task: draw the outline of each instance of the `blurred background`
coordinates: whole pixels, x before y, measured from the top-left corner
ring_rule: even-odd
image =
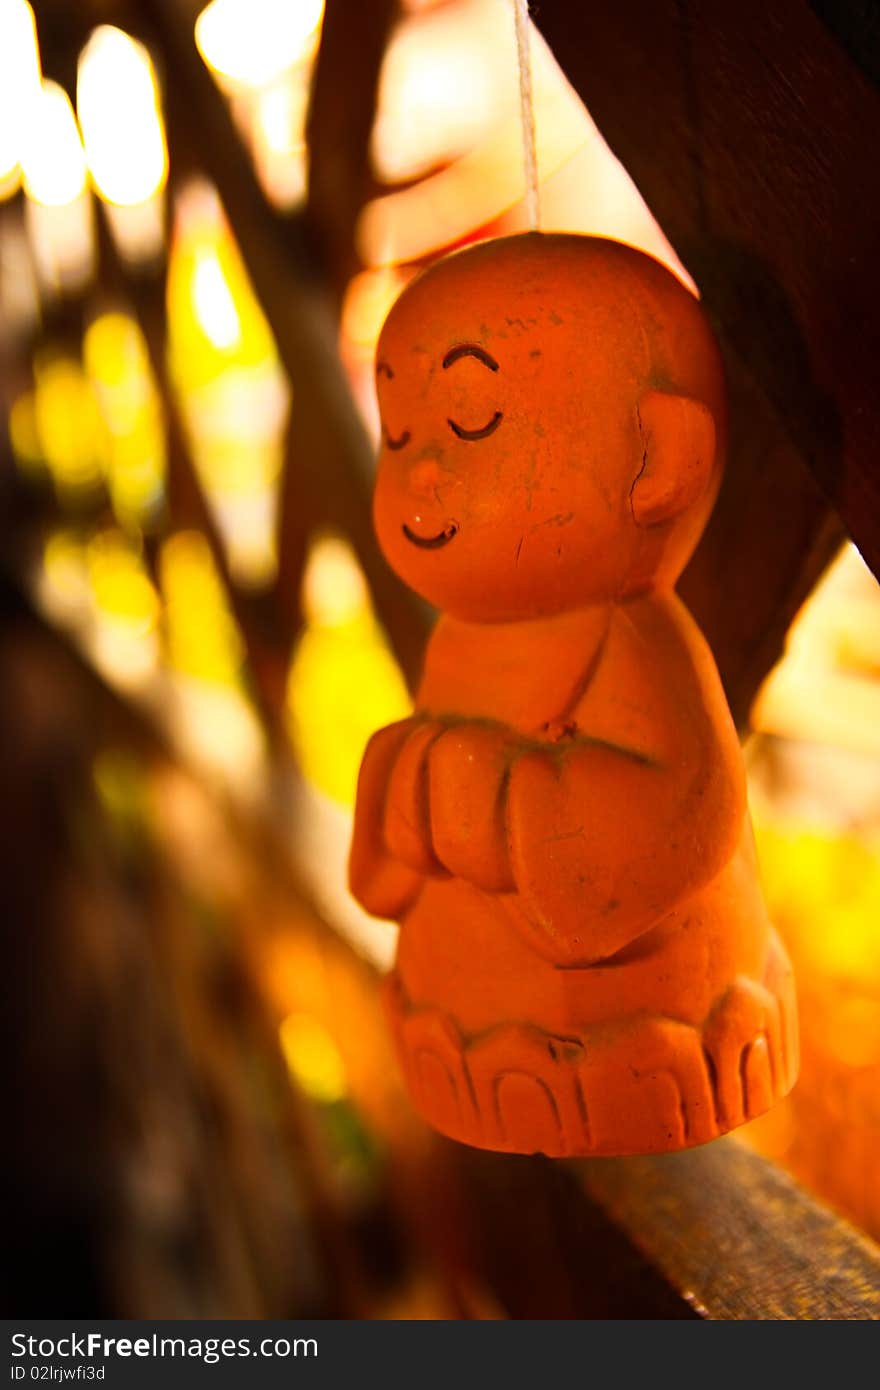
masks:
[[[376,977],[393,959],[395,927],[366,919],[346,893],[345,868],[357,765],[371,731],[405,714],[431,614],[387,573],[370,533],[369,503],[377,420],[371,373],[375,339],[391,303],[416,270],[453,246],[525,227],[513,8],[503,0],[312,0],[41,0],[0,0],[0,660],[4,1067],[11,1085],[2,1156],[9,1315],[435,1317],[569,1316],[583,1307],[557,1257],[570,1174],[554,1169],[546,1206],[512,1214],[528,1160],[503,1159],[474,1173],[464,1152],[423,1130],[401,1091],[377,1000]],[[880,589],[852,543],[832,524],[809,568],[809,594],[744,683],[712,625],[718,599],[692,605],[715,645],[743,736],[765,891],[799,976],[804,1062],[796,1093],[744,1136],[872,1236],[880,1234]],[[543,228],[611,235],[654,253],[698,292],[540,33],[531,32]],[[743,548],[741,573],[715,579],[737,611],[746,603],[751,560]],[[607,1288],[590,1305],[600,1317],[633,1305]],[[594,1250],[608,1237],[598,1215],[587,1232]]]

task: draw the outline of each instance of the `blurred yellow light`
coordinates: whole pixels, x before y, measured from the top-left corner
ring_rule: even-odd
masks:
[[[205,62],[217,75],[235,84],[250,87],[260,87],[270,82],[286,70],[308,58],[315,49],[324,9],[324,0],[212,0],[197,18],[195,30],[196,43]]]
[[[139,545],[116,529],[103,529],[86,541],[75,532],[62,530],[51,535],[46,542],[42,565],[35,577],[35,596],[43,611],[52,620],[71,630],[91,661],[108,681],[128,692],[143,694],[157,674],[159,653],[157,627],[159,612],[158,596],[146,572]]]
[[[171,735],[187,757],[199,765],[213,778],[219,778],[241,796],[260,796],[265,772],[265,738],[245,691],[242,668],[244,647],[208,542],[200,532],[190,531],[173,534],[162,546],[159,562],[160,586],[165,603],[164,628],[166,662],[171,679],[165,713]]]
[[[344,1064],[340,1053],[328,1031],[318,1020],[306,1014],[294,1013],[286,1018],[280,1027],[280,1039],[283,1053],[293,1079],[311,1099],[327,1104],[332,1104],[344,1098],[347,1090]]]
[[[273,578],[277,566],[276,537],[277,497],[290,395],[271,332],[258,303],[214,189],[202,182],[192,184],[178,197],[167,284],[170,360],[175,385],[181,396],[196,467],[224,543],[229,569],[238,585],[263,588]]]
[[[45,467],[37,422],[35,393],[31,391],[22,394],[14,402],[9,411],[9,436],[16,462],[24,473],[41,475]]]
[[[312,546],[303,580],[303,605],[307,621],[314,626],[336,627],[359,620],[369,609],[369,599],[366,581],[349,545],[339,537],[326,536]]]
[[[107,479],[114,509],[119,520],[126,524],[144,524],[155,514],[163,499],[166,464],[164,426],[160,403],[151,372],[146,345],[136,323],[127,314],[111,313],[101,316],[89,325],[84,338],[84,360],[108,434]]]
[[[164,186],[167,175],[167,153],[157,86],[151,59],[146,48],[119,29],[105,24],[96,29],[80,55],[77,80],[77,109],[82,130],[89,172],[101,196],[110,203],[129,206],[145,202]]]
[[[204,181],[194,181],[177,197],[167,285],[170,345],[174,378],[185,393],[215,380],[232,365],[243,367],[277,367],[277,353],[272,335],[255,297],[248,275],[228,226],[216,191]]]
[[[753,727],[762,732],[845,748],[864,754],[880,754],[880,683],[876,680],[880,661],[880,585],[850,541],[844,545],[798,613],[787,634],[783,656],[761,685],[750,714]]]
[[[877,931],[880,914],[880,846],[850,833],[831,833],[771,821],[765,811],[755,818],[756,839],[768,907],[786,939],[797,946],[797,958],[815,977],[880,985],[880,938]]]
[[[198,321],[210,342],[219,350],[227,350],[235,347],[241,340],[241,324],[233,297],[218,257],[208,249],[197,252],[193,270],[192,287],[193,303]]]
[[[79,624],[87,614],[90,603],[90,589],[85,544],[81,536],[72,530],[58,529],[49,535],[45,541],[41,566],[36,577],[36,596],[41,607],[51,620],[63,624]]]
[[[115,427],[121,430],[132,426],[149,392],[150,372],[146,345],[135,321],[127,314],[112,312],[101,315],[90,323],[84,335],[84,360],[90,376],[101,388],[119,391],[120,395],[114,398],[112,408]]]
[[[0,196],[5,196],[15,188],[24,132],[29,121],[31,108],[40,94],[41,74],[35,22],[32,7],[23,0],[4,0],[0,6]]]
[[[86,163],[79,132],[71,103],[64,89],[54,82],[44,80],[38,94],[31,103],[22,134],[20,159],[26,193],[36,202],[49,207],[58,207],[74,202],[83,192],[86,182]]]
[[[177,671],[211,682],[234,686],[240,686],[243,646],[207,541],[199,532],[178,532],[163,544],[160,559],[160,582],[166,605],[166,635],[169,664]]]
[[[51,472],[62,502],[75,501],[77,496],[96,487],[101,478],[104,441],[97,405],[89,382],[79,362],[71,357],[39,357],[35,364],[35,416],[41,451]]]
[[[126,624],[133,636],[144,634],[155,628],[159,612],[158,596],[146,572],[139,547],[119,530],[108,529],[100,532],[88,542],[86,553],[88,570],[97,606],[104,614]]]
[[[378,727],[409,715],[411,706],[406,686],[370,604],[366,583],[351,548],[340,538],[325,536],[312,545],[303,582],[303,598],[307,625],[294,653],[288,685],[287,720],[291,741],[304,776],[314,786],[340,804],[353,805],[358,768],[367,740]]]

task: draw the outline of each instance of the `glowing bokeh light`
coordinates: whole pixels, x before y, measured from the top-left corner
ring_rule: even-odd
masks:
[[[241,326],[234,299],[217,254],[209,249],[200,250],[196,254],[192,277],[193,304],[198,321],[210,343],[222,352],[235,347],[241,342]]]
[[[802,607],[787,634],[783,656],[762,684],[751,712],[751,725],[758,731],[792,739],[803,739],[880,756],[880,683],[876,680],[880,664],[880,586],[852,543],[846,543]]]
[[[37,422],[35,392],[29,391],[24,393],[15,400],[9,410],[8,429],[10,441],[15,459],[22,472],[27,475],[40,476],[45,472],[45,462]]]
[[[108,436],[106,463],[107,482],[115,514],[125,526],[144,526],[155,517],[163,501],[166,464],[164,425],[160,402],[150,368],[146,344],[134,319],[119,312],[102,315],[90,324],[84,336],[84,362],[99,405]]]
[[[30,112],[40,95],[41,75],[35,20],[31,6],[23,0],[3,0],[0,10],[0,197],[9,195],[17,185],[24,133],[31,118]]]
[[[326,1104],[333,1104],[343,1099],[347,1090],[344,1064],[340,1052],[327,1029],[315,1017],[302,1013],[292,1013],[281,1023],[280,1038],[283,1053],[292,1077],[310,1099]]]
[[[86,185],[86,162],[79,131],[70,100],[63,88],[54,82],[45,81],[30,105],[22,133],[20,158],[25,190],[34,201],[49,207],[58,207],[72,203],[82,194]]]
[[[159,615],[159,601],[156,591],[145,570],[140,546],[119,530],[111,528],[99,532],[87,543],[86,560],[96,603],[103,613],[127,627],[134,637],[155,630]]]
[[[77,106],[89,172],[100,195],[110,203],[128,206],[146,202],[164,186],[169,165],[156,80],[151,60],[146,48],[119,29],[105,24],[96,29],[80,55],[77,78]]]
[[[173,670],[196,677],[202,681],[239,688],[241,681],[243,646],[207,541],[200,533],[193,531],[175,533],[163,544],[160,557],[160,584],[166,607],[165,628],[168,661]]]
[[[505,26],[495,23],[495,12],[481,0],[463,5],[445,7],[432,14],[401,22],[396,28],[382,63],[376,117],[371,140],[371,156],[375,171],[382,182],[395,183],[416,178],[473,148],[514,98],[515,60]]]
[[[38,567],[35,579],[35,595],[38,605],[51,621],[70,628],[81,626],[90,613],[92,599],[87,564],[85,538],[74,529],[57,528],[46,537],[43,547],[42,562]]]
[[[216,191],[204,181],[193,181],[177,197],[167,287],[171,360],[175,377],[185,393],[214,380],[232,365],[254,367],[277,363],[277,354],[270,330],[256,300],[244,263],[229,229]]]
[[[159,562],[160,588],[165,601],[164,620],[165,659],[170,680],[170,697],[163,710],[172,737],[186,757],[245,797],[259,795],[265,767],[265,742],[262,730],[245,692],[243,673],[244,646],[209,545],[200,532],[186,531],[174,533],[162,545]]]
[[[372,608],[366,581],[350,546],[338,536],[324,536],[311,546],[303,581],[303,606],[307,624],[295,651],[288,680],[287,725],[302,773],[311,784],[342,805],[353,805],[358,768],[367,740],[378,727],[409,715],[411,705],[406,686]],[[352,701],[351,690],[358,690],[357,699]]]
[[[287,70],[311,57],[317,44],[324,8],[324,0],[212,0],[197,18],[195,29],[196,43],[205,62],[218,77],[234,85],[256,88],[266,85]]]
[[[50,294],[61,288],[74,289],[84,285],[93,271],[94,249],[91,202],[86,180],[86,162],[79,131],[70,101],[64,89],[52,81],[44,81],[29,107],[20,142],[20,157],[24,187],[28,197],[25,220],[40,283]]]
[[[180,394],[199,476],[225,546],[229,567],[238,584],[252,588],[266,587],[277,568],[276,528],[278,488],[290,394],[274,342],[215,192],[203,182],[189,186],[178,198],[168,277],[169,340],[173,378]]]
[[[310,73],[306,67],[282,74],[279,79],[253,93],[248,102],[249,111],[244,120],[259,180],[269,199],[277,207],[288,210],[303,201],[307,186],[307,150],[305,133]]]
[[[60,500],[65,504],[76,504],[80,498],[94,493],[102,479],[105,438],[94,393],[80,362],[71,357],[45,353],[35,361],[35,419],[41,452],[51,473]]]

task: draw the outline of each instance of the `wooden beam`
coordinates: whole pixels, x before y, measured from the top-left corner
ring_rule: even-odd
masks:
[[[704,1318],[731,1320],[876,1320],[880,1315],[880,1249],[809,1197],[787,1174],[731,1137],[678,1155],[589,1161],[574,1164],[586,1191],[677,1292]]]
[[[369,170],[369,148],[381,65],[390,31],[399,9],[398,0],[327,0],[307,124],[309,179],[306,225],[326,277],[339,302],[347,283],[360,264],[355,251],[355,223],[372,186]]]
[[[708,0],[626,0],[607,6],[571,6],[564,0],[542,0],[539,23],[554,52],[698,285],[724,349],[734,410],[732,447],[727,481],[712,523],[681,588],[716,650],[732,703],[740,714],[778,646],[778,636],[834,544],[832,506],[876,573],[880,573],[880,396],[876,389],[880,352],[880,278],[876,273],[880,204],[865,192],[867,162],[880,134],[880,96],[858,54],[868,51],[856,28],[834,33],[805,0],[783,0],[770,8],[754,0],[727,9]]]

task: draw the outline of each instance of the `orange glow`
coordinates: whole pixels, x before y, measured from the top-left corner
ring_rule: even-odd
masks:
[[[346,346],[361,351],[371,357],[384,320],[410,277],[405,271],[389,267],[360,273],[353,278],[347,287],[342,314],[342,339]]]

